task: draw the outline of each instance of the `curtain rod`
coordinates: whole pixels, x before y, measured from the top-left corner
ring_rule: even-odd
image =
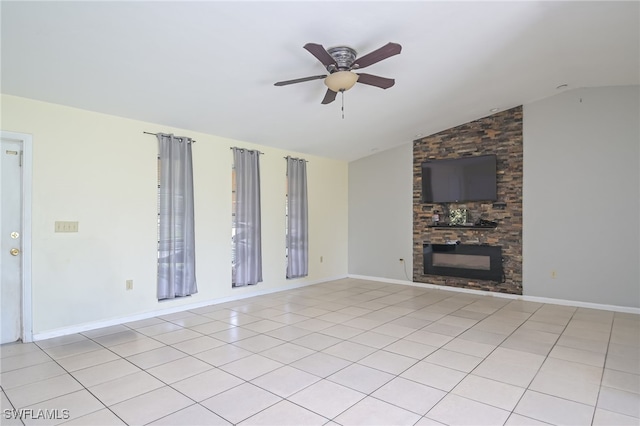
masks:
[[[307,163],[310,161],[301,158],[297,158],[289,156],[287,156],[282,158],[286,159],[291,158],[294,160],[302,160],[306,162]]]
[[[235,149],[234,148],[242,150],[257,152],[259,154],[264,155],[264,153],[258,150],[252,150],[244,148],[234,147],[230,147],[231,150]]]
[[[159,133],[154,133],[143,131],[143,134],[145,134],[157,136],[158,134]],[[194,143],[197,141],[192,139],[191,142]],[[186,138],[184,137],[178,137],[181,138]]]

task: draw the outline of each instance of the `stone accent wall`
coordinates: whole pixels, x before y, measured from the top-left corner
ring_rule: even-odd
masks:
[[[432,284],[515,294],[522,294],[522,200],[523,166],[522,105],[415,141],[413,150],[413,281]],[[497,202],[477,202],[437,204],[425,204],[421,202],[421,164],[428,159],[441,159],[480,155],[497,154]],[[502,246],[504,262],[505,282],[501,283],[463,278],[428,275],[424,275],[423,258],[423,243],[443,244],[448,240],[458,240],[464,244],[484,244]],[[441,212],[456,208],[467,208],[470,215],[470,223],[480,218],[499,222],[496,229],[431,229],[433,210]]]

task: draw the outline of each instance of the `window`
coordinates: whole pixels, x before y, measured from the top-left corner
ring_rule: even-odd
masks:
[[[197,292],[197,288],[195,276],[195,247],[192,156],[191,157],[192,139],[184,137],[178,137],[168,134],[157,134],[159,145],[158,168],[158,230],[157,263],[158,267],[157,286],[157,296],[159,300],[191,295]]]
[[[235,286],[236,280],[236,243],[237,223],[236,219],[237,203],[236,176],[235,165],[232,165],[232,215],[231,238],[231,254],[232,276],[232,286]]]
[[[256,284],[262,281],[261,223],[259,153],[260,152],[238,148],[232,148],[234,159],[232,175],[233,188],[232,189],[232,286],[236,287]]]
[[[287,190],[285,211],[287,228],[286,233],[287,266],[286,275],[288,279],[304,277],[308,275],[308,208],[306,162],[304,159],[286,157],[287,163]]]

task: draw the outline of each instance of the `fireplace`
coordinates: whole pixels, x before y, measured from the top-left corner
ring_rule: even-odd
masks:
[[[468,278],[484,280],[499,281],[503,281],[502,246],[475,245],[453,244],[430,244],[424,243],[423,248],[424,274],[438,275]]]

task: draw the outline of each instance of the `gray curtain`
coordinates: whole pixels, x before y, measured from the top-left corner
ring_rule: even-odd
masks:
[[[233,276],[233,286],[254,285],[263,280],[262,273],[261,226],[259,152],[245,149],[233,148],[234,164],[236,176],[236,233],[233,241],[235,256],[235,272]]]
[[[159,145],[159,194],[158,273],[158,288],[157,295],[158,299],[166,299],[189,295],[197,293],[195,270],[194,196],[193,192],[192,139],[184,137],[176,137],[171,134],[157,134]]]
[[[307,188],[306,160],[287,157],[287,179],[288,185],[287,214],[288,218],[287,225],[287,245],[288,249],[287,266],[287,278],[294,278],[303,277],[308,275],[308,211]]]

